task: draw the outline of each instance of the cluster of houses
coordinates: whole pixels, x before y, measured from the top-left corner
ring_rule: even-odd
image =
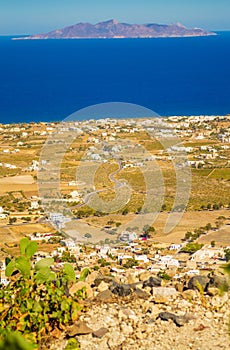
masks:
[[[141,272],[149,271],[156,275],[160,272],[170,271],[170,276],[171,274],[175,280],[185,275],[191,276],[200,274],[201,269],[214,269],[223,264],[224,256],[224,249],[212,247],[207,245],[203,247],[198,251],[193,254],[189,254],[181,253],[182,244],[163,245],[157,244],[148,245],[148,250],[146,253],[146,243],[133,236],[131,232],[124,232],[121,236],[121,243],[113,246],[103,245],[91,245],[89,250],[82,249],[82,246],[70,238],[63,238],[60,242],[59,246],[49,253],[40,251],[35,254],[34,259],[34,264],[42,258],[53,257],[61,257],[64,251],[69,251],[76,259],[76,263],[81,269],[86,268],[92,268],[97,265],[99,259],[106,259],[106,262],[111,262],[111,273],[119,276],[124,276],[124,273],[130,273],[137,274]],[[35,241],[48,241],[54,235],[51,233],[36,233],[28,235],[30,240]],[[6,286],[10,281],[5,275],[5,262],[3,259],[0,263],[0,285]],[[130,260],[135,261],[134,267],[124,268],[125,263]],[[57,263],[58,268],[61,263]],[[123,244],[125,241],[127,244]]]

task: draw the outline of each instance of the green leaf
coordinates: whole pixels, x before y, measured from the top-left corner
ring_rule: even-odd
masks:
[[[49,267],[54,264],[54,259],[52,258],[44,258],[40,260],[35,264],[35,267],[34,267],[36,271],[37,271],[43,268],[48,267]]]
[[[33,311],[39,313],[43,311],[43,310],[39,302],[35,301],[33,308]]]
[[[86,268],[82,270],[80,274],[79,281],[85,281],[86,277],[90,274],[90,270],[87,268]]]
[[[25,253],[28,258],[30,258],[37,252],[38,246],[37,242],[30,242],[28,246],[26,248]]]
[[[29,278],[30,276],[31,268],[31,264],[28,258],[27,258],[23,256],[18,256],[20,257],[16,258],[15,263],[16,268],[18,269],[24,278]]]
[[[55,279],[55,273],[51,272],[49,267],[44,267],[42,268],[37,272],[35,276],[35,280],[37,284],[41,284],[46,282],[51,281],[54,279]]]
[[[20,333],[16,332],[7,332],[7,334],[1,342],[0,345],[0,350],[7,350],[5,349],[12,350],[31,350],[37,348],[36,346],[28,342],[27,341]]]
[[[65,263],[64,266],[63,270],[64,274],[68,281],[71,281],[76,282],[76,277],[74,269],[72,265],[68,263]]]
[[[6,267],[5,274],[7,277],[10,277],[12,274],[15,268],[15,260],[11,260]]]
[[[72,338],[71,337],[68,341],[67,346],[66,345],[65,350],[80,350],[80,348],[76,339]]]
[[[21,239],[20,242],[20,251],[21,255],[25,255],[26,248],[27,248],[30,243],[29,239],[26,237],[25,237]]]

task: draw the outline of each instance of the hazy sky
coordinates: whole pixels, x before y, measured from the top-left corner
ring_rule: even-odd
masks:
[[[44,32],[83,21],[94,23],[114,18],[120,21],[132,23],[172,23],[181,22],[187,26],[194,27],[200,27],[211,30],[230,30],[230,0],[0,0],[0,34],[28,34]]]

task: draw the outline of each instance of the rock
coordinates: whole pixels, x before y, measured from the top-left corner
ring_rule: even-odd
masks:
[[[142,272],[139,276],[139,280],[144,282],[145,281],[149,279],[152,275],[152,272],[146,271],[144,272]]]
[[[69,337],[74,337],[78,335],[83,335],[90,334],[94,331],[92,329],[88,327],[86,323],[83,321],[78,321],[72,326],[68,329],[67,333]]]
[[[96,301],[108,303],[114,302],[114,297],[112,292],[109,289],[98,293],[95,299]]]
[[[194,300],[197,296],[197,291],[192,289],[189,289],[182,292],[182,294],[183,298],[187,300]]]
[[[156,277],[149,277],[149,279],[143,282],[143,288],[148,287],[156,287],[161,286],[162,280],[160,278]]]
[[[156,288],[152,288],[152,295],[155,296],[160,297],[158,296],[165,297],[171,297],[177,295],[178,293],[175,288],[171,287],[154,287]]]
[[[97,287],[99,286],[99,285],[102,281],[106,283],[111,284],[115,283],[115,279],[112,277],[103,275],[99,275],[94,281],[93,285]]]
[[[98,271],[94,271],[87,276],[85,281],[90,285],[92,285],[97,277],[99,276],[99,272]]]
[[[99,292],[102,292],[108,289],[109,288],[109,284],[103,281],[99,284],[99,285],[97,289],[98,289]]]
[[[138,288],[137,287],[134,291],[134,294],[139,298],[147,300],[149,297],[150,296],[149,293],[148,293],[145,291]]]
[[[184,288],[184,284],[182,283],[176,283],[175,285],[175,289],[179,292],[183,292]]]
[[[163,296],[155,296],[153,299],[154,303],[157,304],[165,304],[165,305],[169,303],[169,299],[167,297]]]
[[[215,308],[220,308],[224,306],[228,301],[228,294],[226,293],[221,296],[217,296],[217,295],[213,297],[211,301],[211,305]]]
[[[160,318],[162,320],[167,321],[171,320],[179,327],[183,326],[185,323],[190,322],[188,321],[194,317],[187,316],[189,315],[178,316],[172,313],[166,312],[161,312],[158,316],[157,318]]]
[[[199,290],[200,286],[205,292],[209,282],[209,278],[205,276],[195,276],[191,278],[188,283],[188,289]]]
[[[207,294],[210,296],[214,296],[219,294],[220,293],[220,289],[218,288],[212,287],[208,287],[207,290]]]
[[[114,286],[110,287],[110,289],[112,293],[122,297],[125,296],[127,296],[131,294],[131,289],[129,285],[123,284],[117,284]]]
[[[108,329],[104,327],[101,328],[93,332],[93,336],[98,338],[102,338],[108,331]]]
[[[109,335],[110,335],[109,340],[108,338],[108,343],[109,349],[119,348],[117,347],[119,346],[124,342],[126,338],[125,337],[121,332],[116,330],[112,330]]]
[[[93,298],[94,294],[93,295],[93,291],[92,289],[88,283],[83,281],[79,281],[74,284],[73,285],[69,290],[70,295],[73,296],[77,291],[82,289],[83,288],[85,289],[87,296],[88,299]]]
[[[121,327],[121,331],[126,335],[130,335],[129,334],[133,333],[133,327],[129,324],[128,326],[126,323],[122,323],[120,329]]]
[[[130,273],[128,273],[127,276],[127,283],[130,284],[138,282],[139,280],[134,274]]]
[[[217,288],[222,289],[226,291],[228,290],[228,282],[225,276],[221,274],[215,274],[215,273],[209,276],[210,280],[208,284],[208,288]]]

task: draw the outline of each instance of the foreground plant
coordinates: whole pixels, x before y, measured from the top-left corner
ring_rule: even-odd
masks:
[[[25,338],[33,342],[39,348],[50,336],[59,337],[61,332],[68,325],[72,324],[78,317],[80,312],[84,307],[77,297],[70,297],[69,292],[69,287],[71,283],[76,281],[75,273],[73,267],[69,263],[64,264],[63,269],[56,274],[50,269],[54,262],[52,258],[41,259],[32,268],[32,258],[37,249],[37,245],[25,238],[20,241],[20,249],[21,255],[18,257],[9,261],[5,271],[8,277],[16,273],[16,276],[6,288],[0,290],[0,340],[5,341],[9,341],[9,336],[10,332],[19,332],[16,334],[23,334]],[[14,349],[22,349],[18,347]]]

